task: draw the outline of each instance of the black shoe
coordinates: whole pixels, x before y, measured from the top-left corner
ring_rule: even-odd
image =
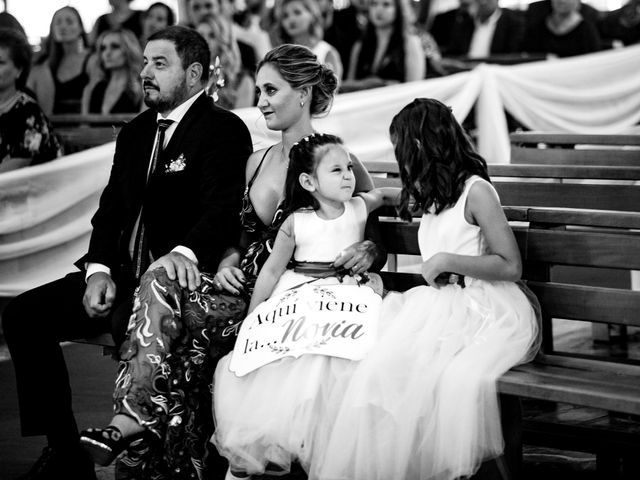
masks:
[[[150,432],[146,429],[139,433],[130,436],[124,437],[119,429],[114,426],[108,426],[105,428],[90,428],[82,431],[80,435],[80,445],[96,464],[103,466],[110,465],[118,455],[129,448],[136,441],[149,436]]]
[[[61,451],[48,446],[43,449],[42,454],[27,473],[17,478],[17,480],[52,480],[62,478],[69,480],[96,480],[96,476],[94,466],[90,460],[84,452],[78,448],[68,451]]]

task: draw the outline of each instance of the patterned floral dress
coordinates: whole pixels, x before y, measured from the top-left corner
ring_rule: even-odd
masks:
[[[213,432],[211,383],[216,364],[221,357],[232,350],[239,327],[248,305],[244,298],[218,294],[213,287],[213,275],[203,273],[201,287],[194,292],[181,288],[177,281],[169,280],[163,268],[144,273],[135,295],[133,312],[128,326],[127,339],[121,347],[121,359],[114,392],[114,413],[130,416],[154,434],[155,441],[138,441],[116,460],[116,480],[202,479],[210,446],[209,440]],[[250,295],[259,271],[271,251],[275,237],[282,221],[282,207],[277,207],[270,225],[265,225],[257,215],[249,195],[253,183],[261,169],[266,153],[245,189],[240,217],[243,228],[250,241],[240,265],[247,280],[246,290]]]
[[[0,108],[0,164],[10,158],[31,158],[30,166],[43,163],[54,159],[62,155],[62,149],[58,140],[53,133],[50,123],[36,101],[24,92],[17,92],[15,96],[4,106]]]

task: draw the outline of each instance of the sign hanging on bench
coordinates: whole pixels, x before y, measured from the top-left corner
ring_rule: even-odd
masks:
[[[242,376],[256,369],[281,358],[289,356],[298,358],[302,354],[319,354],[355,360],[361,360],[372,346],[376,336],[381,297],[367,286],[347,285],[320,285],[306,284],[277,295],[262,303],[244,320],[236,341],[229,367],[237,376]]]

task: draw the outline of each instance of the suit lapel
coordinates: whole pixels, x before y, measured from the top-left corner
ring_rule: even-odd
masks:
[[[200,96],[187,111],[186,113],[178,125],[169,142],[163,152],[161,160],[163,165],[173,159],[177,158],[183,152],[179,151],[183,144],[184,135],[193,128],[193,124],[199,116],[200,112],[206,107],[209,99],[205,94],[200,94]]]

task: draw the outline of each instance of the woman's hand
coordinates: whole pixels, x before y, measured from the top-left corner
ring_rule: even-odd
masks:
[[[361,274],[369,270],[375,259],[377,250],[376,246],[371,240],[366,240],[361,242],[353,244],[339,253],[333,263],[334,268],[342,267],[347,270],[351,271],[352,275]]]
[[[447,271],[447,261],[448,253],[440,252],[429,258],[429,259],[422,263],[421,269],[421,273],[429,286],[439,289],[442,286],[436,282],[436,277],[442,273]]]
[[[220,268],[214,277],[214,286],[219,290],[225,290],[236,295],[243,291],[246,280],[244,274],[240,268],[233,266],[225,266]]]

